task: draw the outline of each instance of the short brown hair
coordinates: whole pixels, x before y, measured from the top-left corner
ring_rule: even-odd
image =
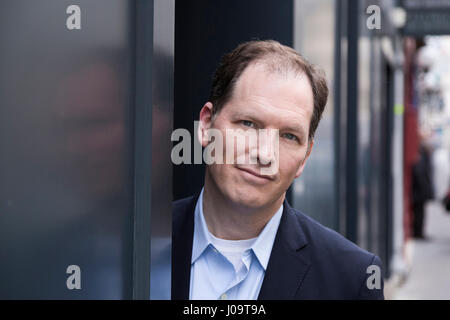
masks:
[[[312,139],[317,128],[327,101],[328,95],[328,88],[324,72],[316,66],[310,63],[297,52],[293,49],[278,42],[273,40],[267,40],[263,41],[250,41],[241,44],[232,51],[223,56],[214,74],[209,100],[213,105],[212,112],[215,116],[230,99],[234,88],[240,76],[249,64],[259,62],[263,63],[270,71],[277,72],[290,72],[303,73],[307,76],[312,89],[314,102],[314,109],[310,124],[309,138]]]

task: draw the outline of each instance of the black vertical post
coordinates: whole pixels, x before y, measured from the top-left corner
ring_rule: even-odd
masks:
[[[174,49],[174,12],[175,8],[173,0],[137,0],[136,5],[136,78],[135,155],[135,218],[134,222],[133,299],[170,300],[171,274],[171,256],[172,220],[171,215],[172,193],[172,165],[170,155],[171,144],[170,139],[173,127]]]
[[[152,64],[153,42],[153,1],[138,1],[135,8],[136,26],[136,38],[135,79],[136,83],[135,106],[135,193],[134,224],[134,246],[133,269],[133,299],[148,299],[150,294],[150,261],[151,239],[150,227],[151,219],[151,168],[152,150],[151,146],[152,136]]]
[[[346,163],[346,190],[345,194],[346,204],[346,235],[349,240],[357,243],[357,239],[358,183],[358,54],[359,22],[359,0],[348,0],[347,14],[348,22],[347,28],[348,50],[347,81],[347,124]]]
[[[334,202],[334,215],[335,219],[334,224],[339,229],[340,212],[341,204],[341,197],[340,199],[341,189],[340,185],[341,177],[341,116],[341,75],[342,77],[341,68],[341,42],[342,30],[341,26],[342,20],[342,1],[335,1],[335,23],[334,64],[334,99],[333,103],[334,109],[334,153],[335,157],[334,166],[334,195],[335,193]]]
[[[383,260],[385,267],[384,268],[386,278],[390,278],[390,272],[391,258],[393,254],[393,236],[392,238],[394,221],[393,216],[393,192],[392,161],[391,163],[392,156],[393,118],[393,114],[390,107],[394,105],[394,83],[393,70],[390,65],[386,66],[387,92],[386,111],[387,133],[385,136],[385,148],[386,152],[384,160],[386,164],[385,171],[386,186],[385,195],[386,199],[385,214],[385,221],[381,222],[386,226],[385,235],[386,233],[385,256]]]

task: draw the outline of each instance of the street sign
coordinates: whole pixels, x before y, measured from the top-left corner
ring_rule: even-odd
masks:
[[[407,13],[406,23],[403,29],[403,35],[422,37],[426,35],[441,35],[450,34],[450,0],[429,0],[425,1],[421,0],[403,0],[402,2],[403,6]]]

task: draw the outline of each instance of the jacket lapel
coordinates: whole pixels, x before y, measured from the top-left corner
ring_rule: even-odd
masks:
[[[310,267],[311,263],[303,253],[302,249],[307,245],[307,241],[297,218],[286,200],[285,199],[283,213],[274,243],[262,286],[258,298],[260,300],[293,299],[298,291]]]
[[[191,263],[194,227],[194,216],[195,206],[200,194],[199,192],[197,195],[188,200],[187,204],[178,212],[173,212],[173,226],[172,249],[172,300],[189,300],[190,278]]]

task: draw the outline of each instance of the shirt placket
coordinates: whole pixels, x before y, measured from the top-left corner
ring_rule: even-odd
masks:
[[[225,300],[228,299],[234,299],[236,298],[237,290],[237,286],[246,279],[250,270],[250,267],[252,259],[252,254],[250,250],[246,250],[241,258],[244,265],[244,267],[236,273],[235,272],[235,276],[233,280],[224,292],[220,295],[219,299]]]

